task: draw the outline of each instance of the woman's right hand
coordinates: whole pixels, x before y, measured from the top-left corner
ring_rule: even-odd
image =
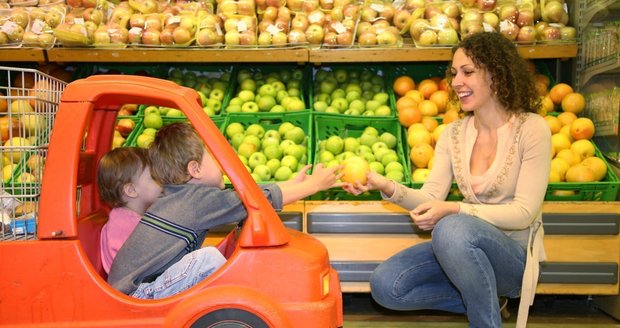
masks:
[[[359,195],[367,191],[374,190],[379,190],[385,193],[394,182],[373,171],[370,171],[366,173],[367,180],[366,184],[363,184],[358,181],[354,183],[350,183],[344,182],[342,186],[343,190],[354,195]]]

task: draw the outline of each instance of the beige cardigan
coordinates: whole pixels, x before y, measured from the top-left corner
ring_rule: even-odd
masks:
[[[524,113],[518,115],[503,134],[505,143],[498,142],[498,147],[494,163],[486,174],[489,180],[476,195],[472,189],[469,162],[472,142],[466,143],[466,126],[474,116],[468,116],[447,126],[436,145],[434,165],[428,178],[420,190],[415,190],[398,184],[392,197],[382,197],[408,210],[412,210],[421,203],[429,200],[444,199],[448,196],[452,182],[456,181],[458,187],[464,198],[460,204],[460,212],[480,218],[503,230],[509,237],[519,242],[527,251],[527,259],[522,284],[521,299],[517,321],[517,327],[525,327],[530,306],[533,302],[539,273],[539,262],[545,260],[545,253],[543,245],[542,206],[547,187],[551,157],[551,134],[547,124],[539,114]]]

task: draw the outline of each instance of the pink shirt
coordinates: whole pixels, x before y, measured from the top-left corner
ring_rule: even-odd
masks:
[[[140,221],[141,217],[139,214],[131,210],[124,208],[115,208],[110,211],[108,221],[103,227],[101,231],[100,248],[102,264],[106,273],[109,273],[110,268],[115,257],[119,250],[133,231]]]

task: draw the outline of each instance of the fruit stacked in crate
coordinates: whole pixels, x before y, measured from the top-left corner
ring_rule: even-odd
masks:
[[[314,159],[314,164],[322,164],[328,167],[342,165],[343,181],[352,183],[358,181],[364,185],[367,171],[371,170],[406,185],[410,184],[409,166],[401,142],[401,129],[398,121],[394,118],[377,118],[355,117],[340,115],[314,115],[314,143],[316,147]],[[333,188],[310,197],[317,200],[364,200],[371,199],[376,200],[381,198],[378,192],[369,192],[359,196],[353,196],[347,193],[340,188]]]
[[[230,114],[223,129],[225,135],[243,163],[251,174],[256,182],[286,181],[293,178],[306,165],[312,162],[312,141],[310,137],[312,120],[310,111],[299,111],[298,112],[276,113],[266,113],[260,116],[239,114]]]
[[[620,186],[620,181],[613,171],[592,139],[596,131],[594,122],[590,118],[580,115],[584,112],[586,105],[586,99],[580,92],[576,92],[572,86],[566,83],[558,83],[548,88],[548,92],[542,98],[547,107],[544,117],[552,134],[552,147],[553,155],[546,198],[546,200],[577,200],[581,201],[596,200],[612,201],[616,199]],[[537,83],[549,86],[543,78]],[[539,86],[540,92],[544,93],[544,88]]]
[[[261,65],[260,67],[244,66],[237,66],[233,72],[234,80],[234,91],[229,100],[225,102],[225,113],[249,113],[253,114],[272,113],[280,113],[302,111],[307,109],[305,92],[307,81],[307,66],[287,65]]]
[[[312,110],[317,113],[324,114],[339,114],[354,116],[370,116],[393,117],[395,113],[390,106],[388,88],[385,81],[387,76],[386,68],[382,65],[372,65],[368,67],[360,67],[356,65],[340,64],[331,66],[323,66],[313,69],[312,92],[310,96]]]

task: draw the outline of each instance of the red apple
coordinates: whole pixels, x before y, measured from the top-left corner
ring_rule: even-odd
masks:
[[[520,9],[516,20],[516,22],[519,27],[528,26],[533,26],[534,24],[534,12],[530,9],[522,9],[521,11]]]
[[[337,43],[342,46],[348,46],[352,45],[353,41],[353,34],[352,32],[347,30],[341,33],[337,34]]]
[[[291,30],[295,29],[299,29],[300,30],[305,31],[309,25],[310,24],[307,16],[303,14],[297,14],[292,18],[291,23]]]
[[[502,20],[499,25],[499,32],[507,38],[512,41],[515,41],[519,32],[519,28],[516,24],[509,20]]]
[[[525,26],[521,27],[517,36],[516,41],[520,42],[521,43],[533,43],[536,39],[536,29],[531,25],[527,25],[529,26]]]
[[[196,44],[202,46],[218,44],[218,39],[216,31],[210,28],[203,28],[197,32],[196,39]]]
[[[337,35],[335,32],[326,32],[323,39],[323,44],[324,44],[328,46],[338,46]]]
[[[147,28],[147,29],[143,31],[141,40],[142,44],[149,45],[159,45],[160,43],[160,32],[158,29],[154,28]]]
[[[119,119],[115,127],[115,130],[119,131],[119,132],[123,137],[127,137],[133,130],[134,129],[136,124],[132,119],[126,118],[121,118],[123,119]]]
[[[262,14],[262,20],[266,20],[275,21],[278,16],[278,7],[270,6],[267,6]]]
[[[504,4],[499,8],[499,12],[498,16],[501,22],[502,21],[507,20],[511,22],[516,23],[517,16],[519,15],[519,12],[515,4]]]
[[[477,0],[476,2],[477,8],[483,11],[491,11],[495,9],[496,5],[496,0]]]
[[[559,26],[553,26],[556,24],[550,24],[542,30],[542,39],[545,40],[557,40],[561,39],[561,35]]]
[[[406,25],[408,21],[411,16],[410,12],[406,10],[397,10],[393,18],[393,24],[400,30],[402,30]]]

